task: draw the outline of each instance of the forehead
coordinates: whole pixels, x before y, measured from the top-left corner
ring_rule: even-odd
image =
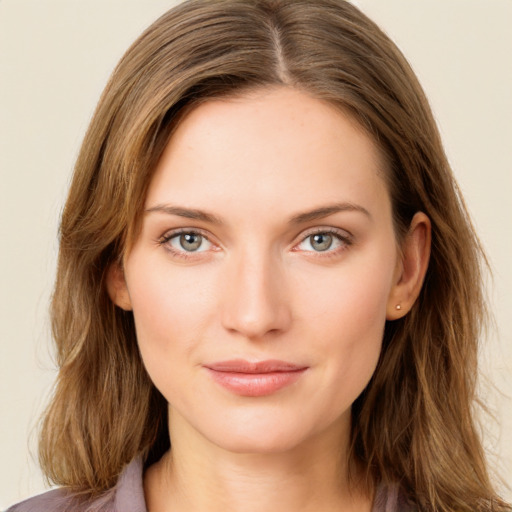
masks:
[[[190,203],[185,206],[224,210],[237,205],[239,212],[254,213],[265,205],[272,208],[274,213],[285,213],[299,205],[307,207],[319,202],[362,201],[369,205],[387,197],[382,176],[383,160],[377,147],[359,125],[350,117],[330,104],[293,89],[284,87],[259,90],[235,97],[207,101],[194,109],[183,118],[175,130],[158,164],[150,185],[146,201],[146,208],[167,202]]]

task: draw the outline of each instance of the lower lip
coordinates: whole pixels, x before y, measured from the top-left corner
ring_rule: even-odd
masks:
[[[296,382],[305,372],[306,368],[290,371],[263,373],[246,373],[218,371],[207,368],[212,378],[219,384],[228,390],[238,395],[252,397],[266,396],[274,393]]]

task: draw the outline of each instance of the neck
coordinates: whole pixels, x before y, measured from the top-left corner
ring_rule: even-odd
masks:
[[[144,483],[147,504],[149,512],[197,512],[207,510],[211,512],[268,512],[278,510],[300,512],[370,512],[372,498],[359,487],[349,484],[347,459],[348,429],[346,429],[344,442],[340,444],[340,431],[339,426],[310,439],[304,444],[283,452],[273,453],[234,453],[211,443],[196,432],[184,426],[176,414],[171,430],[172,450],[166,453],[159,462],[150,467],[146,473]]]

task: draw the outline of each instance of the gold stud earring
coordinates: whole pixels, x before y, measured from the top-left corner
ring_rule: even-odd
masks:
[[[395,307],[396,310],[401,310],[402,307],[401,304],[397,304]]]

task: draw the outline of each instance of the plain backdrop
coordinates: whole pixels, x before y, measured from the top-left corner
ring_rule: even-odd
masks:
[[[35,458],[37,422],[55,377],[47,316],[56,258],[58,221],[78,148],[102,89],[122,53],[147,25],[177,2],[169,0],[0,0],[0,451],[0,508],[45,489]],[[497,327],[484,342],[481,358],[484,371],[496,388],[484,387],[484,400],[495,410],[497,423],[486,422],[485,444],[505,480],[512,483],[512,237],[512,30],[512,0],[361,0],[356,3],[394,39],[413,65],[430,99],[443,136],[450,159],[494,270],[494,284],[488,287]],[[512,500],[511,490],[504,493]]]

